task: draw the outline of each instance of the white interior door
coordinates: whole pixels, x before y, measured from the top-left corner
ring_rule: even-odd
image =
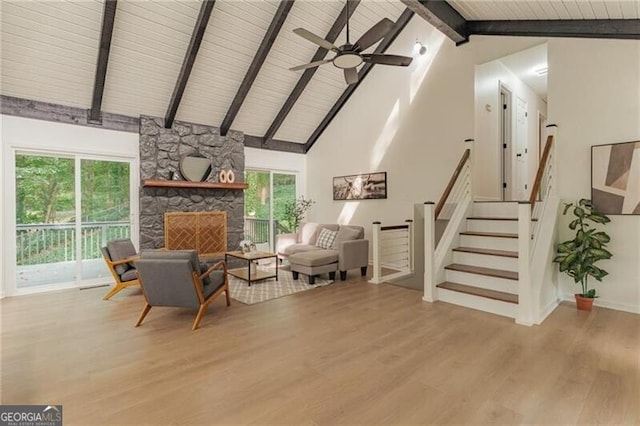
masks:
[[[516,105],[515,112],[516,116],[515,135],[515,165],[514,170],[515,174],[514,179],[516,183],[512,192],[513,197],[518,200],[524,200],[528,198],[528,181],[527,183],[528,169],[527,167],[528,161],[527,136],[528,132],[528,123],[527,102],[519,97],[516,97]]]
[[[500,100],[501,104],[500,117],[500,137],[499,139],[501,158],[500,192],[502,201],[508,201],[512,199],[511,195],[512,181],[512,153],[511,110],[511,93],[501,82],[500,87]]]

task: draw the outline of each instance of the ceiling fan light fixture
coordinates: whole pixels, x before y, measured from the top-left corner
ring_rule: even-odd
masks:
[[[427,46],[423,45],[419,40],[416,40],[415,47],[415,51],[416,51],[421,55],[425,55],[427,52]]]
[[[354,52],[342,52],[337,54],[333,61],[334,66],[341,69],[355,68],[363,63],[362,57],[358,54]]]

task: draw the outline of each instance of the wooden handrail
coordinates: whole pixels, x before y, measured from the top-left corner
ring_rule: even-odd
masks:
[[[550,153],[553,140],[553,135],[549,135],[546,142],[536,175],[529,199],[531,206],[531,211],[533,212],[537,196],[540,189],[541,183]]]
[[[391,225],[389,226],[382,226],[381,229],[383,231],[395,230],[404,229],[408,229],[409,227],[409,225]]]
[[[458,165],[449,181],[449,182],[437,205],[435,209],[435,219],[437,219],[440,213],[444,206],[446,201],[450,194],[465,164],[468,160],[470,156],[470,149],[466,149],[463,154]]]

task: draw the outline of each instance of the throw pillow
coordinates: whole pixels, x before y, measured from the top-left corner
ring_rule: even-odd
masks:
[[[310,223],[305,223],[300,226],[299,237],[299,243],[313,245],[317,242],[316,241],[317,231],[319,226],[317,223],[309,222]]]
[[[336,237],[333,244],[333,248],[337,250],[341,242],[346,241],[359,239],[361,236],[361,229],[345,226],[341,226],[337,233]]]
[[[134,246],[130,239],[120,239],[116,240],[110,241],[107,244],[107,248],[112,261],[116,261],[131,257],[137,254]],[[120,275],[124,274],[125,272],[134,266],[129,263],[125,264],[115,265],[116,272]]]
[[[316,247],[327,249],[331,249],[333,247],[334,241],[337,235],[337,232],[333,231],[323,228],[320,232],[316,241]]]

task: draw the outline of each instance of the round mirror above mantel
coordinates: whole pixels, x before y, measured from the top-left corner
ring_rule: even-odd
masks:
[[[184,180],[191,182],[202,182],[206,181],[210,174],[212,169],[212,164],[210,159],[209,159],[196,153],[182,156],[179,163],[179,171]]]

